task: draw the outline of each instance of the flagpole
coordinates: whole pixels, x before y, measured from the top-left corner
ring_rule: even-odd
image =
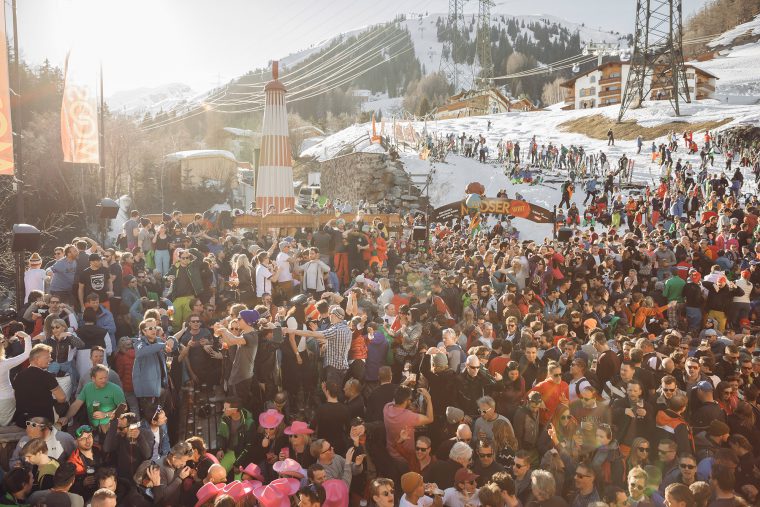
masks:
[[[100,96],[99,127],[99,162],[101,175],[100,182],[100,187],[101,199],[106,197],[106,179],[105,166],[106,162],[105,155],[105,137],[104,133],[105,129],[104,114],[105,106],[104,97],[103,74],[102,62],[101,61],[100,70],[100,80],[99,84]]]
[[[15,174],[17,189],[16,201],[17,223],[25,223],[24,184],[22,156],[22,137],[21,133],[22,125],[21,102],[21,93],[20,58],[18,37],[17,18],[16,0],[12,0],[12,20],[14,59],[13,65],[15,77],[14,90],[14,98],[13,102],[16,106],[12,113],[12,118],[13,132],[15,135],[13,140]]]
[[[99,161],[100,183],[100,195],[98,202],[106,197],[106,174],[105,167],[106,161],[105,157],[104,114],[105,105],[104,98],[103,73],[102,61],[100,67],[99,89],[100,93],[99,116],[99,132],[98,136],[99,146]],[[101,246],[105,249],[105,244],[107,228],[107,220],[100,217],[101,237]]]

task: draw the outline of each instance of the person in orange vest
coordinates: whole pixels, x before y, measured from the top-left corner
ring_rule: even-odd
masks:
[[[553,361],[549,361],[547,367],[547,378],[535,385],[529,392],[539,392],[545,405],[541,410],[539,414],[540,421],[542,425],[546,425],[552,419],[557,408],[560,404],[569,405],[569,385],[562,378],[562,369],[558,362]]]

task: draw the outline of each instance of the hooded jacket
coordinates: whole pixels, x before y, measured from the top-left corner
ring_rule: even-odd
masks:
[[[656,426],[660,434],[659,440],[664,438],[668,438],[675,441],[677,445],[678,454],[684,453],[695,454],[695,444],[692,429],[684,419],[677,413],[669,409],[659,410],[656,416]]]

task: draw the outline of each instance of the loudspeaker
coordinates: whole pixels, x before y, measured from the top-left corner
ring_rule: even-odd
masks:
[[[567,227],[560,227],[557,232],[557,239],[562,242],[566,242],[570,240],[572,236],[573,232],[571,228]]]
[[[424,241],[426,238],[426,232],[427,232],[426,228],[422,227],[414,227],[412,237],[413,241]]]
[[[11,248],[12,252],[35,251],[39,250],[41,232],[34,226],[27,224],[14,224],[12,230],[12,243]]]
[[[100,210],[99,218],[104,219],[115,219],[117,216],[120,208],[119,204],[115,201],[109,198],[104,198],[97,206]]]

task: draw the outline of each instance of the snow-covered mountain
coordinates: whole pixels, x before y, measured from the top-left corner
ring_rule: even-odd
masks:
[[[504,13],[491,13],[491,25],[500,29],[505,27],[505,23],[512,19],[516,19],[521,27],[519,35],[525,34],[533,41],[533,33],[527,27],[533,23],[545,25],[557,25],[565,28],[572,34],[577,32],[582,43],[591,42],[601,42],[613,44],[620,44],[622,48],[627,46],[625,35],[609,31],[587,27],[582,24],[572,22],[550,15],[519,15],[515,16]],[[411,35],[414,45],[415,55],[423,66],[426,74],[439,71],[443,43],[438,41],[436,24],[439,19],[446,20],[448,15],[444,13],[427,14],[406,18],[404,25]],[[481,71],[476,59],[475,64],[467,69],[463,79],[465,88],[470,86],[474,78]],[[465,25],[473,21],[477,24],[477,14],[464,14]],[[476,33],[470,34],[474,38]]]
[[[151,88],[146,87],[118,92],[105,99],[111,111],[130,115],[143,116],[147,111],[154,115],[162,110],[167,111],[177,108],[186,103],[192,104],[206,94],[199,94],[183,83],[171,83]]]
[[[107,102],[111,110],[130,115],[141,116],[148,112],[154,115],[162,111],[176,111],[179,115],[184,111],[198,106],[211,92],[196,92],[186,85],[179,83],[171,83],[153,88],[141,88],[119,92],[107,98]],[[425,15],[410,15],[400,24],[409,31],[414,47],[414,52],[427,74],[438,71],[442,52],[443,44],[438,41],[436,23],[439,18],[446,19],[447,13],[434,13]],[[492,13],[492,25],[501,28],[506,20],[513,18],[526,25],[538,22],[544,24],[556,24],[567,29],[572,33],[578,32],[581,42],[593,41],[625,44],[624,35],[587,26],[550,15],[533,15],[513,16],[508,13]],[[287,55],[280,60],[283,75],[287,75],[287,70],[318,53],[335,42],[359,35],[372,27],[364,26],[335,36],[315,44],[304,50]],[[480,71],[476,63],[464,77],[465,83]],[[531,38],[531,31],[527,28],[520,30]],[[466,14],[465,18],[467,23],[476,15]]]

